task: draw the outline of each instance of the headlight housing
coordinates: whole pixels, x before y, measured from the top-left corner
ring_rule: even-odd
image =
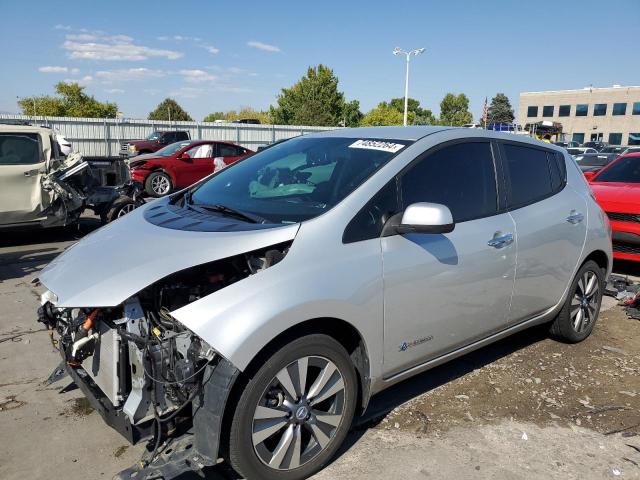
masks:
[[[129,145],[129,151],[134,152],[137,150],[136,146],[134,145]]]

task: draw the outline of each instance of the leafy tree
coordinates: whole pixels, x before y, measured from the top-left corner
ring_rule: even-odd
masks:
[[[291,87],[282,89],[277,99],[277,106],[271,107],[270,112],[274,123],[288,125],[337,126],[341,122],[345,102],[343,93],[338,90],[338,79],[330,68],[321,64],[316,67],[309,67],[306,75]]]
[[[100,102],[92,96],[87,95],[84,91],[85,87],[81,86],[77,83],[58,82],[55,87],[57,96],[38,96],[23,98],[18,101],[23,114],[28,115],[58,116],[65,117],[111,118],[115,117],[118,110],[116,103],[104,102]]]
[[[359,100],[353,100],[344,104],[342,111],[342,116],[341,125],[348,127],[355,127],[359,126],[362,120],[363,116],[362,112],[360,111],[359,104]]]
[[[507,96],[503,93],[497,93],[492,99],[489,108],[488,107],[487,123],[512,123],[515,118],[513,109]]]
[[[447,93],[440,104],[440,109],[441,111],[438,123],[442,125],[461,126],[468,123],[472,123],[473,117],[469,110],[469,100],[465,94],[455,95],[451,93]]]
[[[385,102],[381,102],[378,106],[367,113],[363,118],[361,124],[364,126],[376,126],[399,125],[403,125],[403,112],[400,112],[398,109],[391,106]],[[414,112],[408,112],[408,121],[413,121]]]
[[[418,100],[412,98],[408,98],[408,123],[416,125],[432,125],[436,124],[436,119],[431,110],[421,108]],[[401,98],[394,98],[389,103],[383,102],[384,104],[396,109],[404,115],[404,97]],[[413,113],[413,118],[409,123],[409,118],[411,118],[411,113]]]
[[[263,124],[271,124],[271,117],[269,112],[262,111],[258,111],[250,107],[242,107],[239,111],[233,110],[225,112],[214,112],[208,115],[204,119],[205,122],[212,122],[216,120],[222,120],[230,122],[241,119],[258,119]]]
[[[174,100],[170,98],[166,98],[157,106],[155,110],[149,113],[148,118],[150,120],[160,120],[183,121],[193,121],[192,117]]]

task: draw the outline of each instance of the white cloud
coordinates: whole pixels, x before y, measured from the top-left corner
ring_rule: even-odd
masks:
[[[82,86],[86,86],[93,82],[93,77],[89,75],[87,75],[79,79],[78,78],[72,79],[69,78],[64,80],[65,83],[77,83]]]
[[[69,69],[67,67],[59,66],[43,66],[38,68],[38,72],[39,71],[43,73],[50,73],[55,74],[68,73]]]
[[[120,81],[145,80],[151,78],[159,78],[166,75],[165,71],[146,68],[143,67],[123,69],[111,70],[104,70],[96,72],[95,76],[104,82],[108,82],[108,83]]]
[[[218,77],[202,70],[196,69],[190,70],[180,70],[179,74],[183,76],[186,81],[192,83],[197,83],[210,82],[217,81]]]
[[[114,89],[105,89],[105,92],[113,94],[121,94],[126,92],[122,89],[116,88],[112,88]]]
[[[257,41],[249,41],[248,43],[247,41],[247,46],[258,49],[264,51],[270,52],[274,53],[279,52],[282,50],[280,48],[274,45],[267,44]]]
[[[71,30],[72,27],[68,25],[56,24],[58,25],[55,25],[54,29],[59,30]]]
[[[133,38],[125,35],[107,35],[99,31],[91,32],[67,34],[63,47],[68,53],[69,58],[74,59],[79,59],[109,61],[136,61],[145,60],[150,57],[164,57],[171,60],[179,58],[184,55],[180,52],[163,49],[157,49],[135,44]]]
[[[200,88],[186,87],[182,87],[178,89],[170,92],[169,96],[173,97],[184,98],[197,98],[202,95],[204,91]]]
[[[209,53],[214,54],[220,53],[218,52],[221,50],[213,46],[205,45],[203,46]]]

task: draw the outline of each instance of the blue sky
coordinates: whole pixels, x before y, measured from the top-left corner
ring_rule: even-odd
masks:
[[[96,2],[69,0],[60,3],[0,0],[0,16],[3,20],[0,32],[0,111],[17,112],[16,97],[52,93],[55,82],[71,78],[87,85],[87,91],[98,99],[115,101],[126,117],[145,117],[166,95],[174,98],[199,121],[209,112],[248,106],[263,110],[273,103],[281,88],[289,86],[304,74],[308,66],[323,63],[334,69],[347,99],[359,99],[365,112],[381,101],[404,95],[404,60],[391,54],[395,45],[407,49],[426,47],[426,52],[411,62],[410,96],[437,112],[439,102],[446,92],[467,93],[475,119],[479,116],[484,99],[500,91],[507,93],[516,109],[519,91],[578,88],[586,86],[635,85],[640,83],[638,22],[640,18],[640,0],[536,2],[510,1],[367,1],[277,2],[254,1],[232,2],[183,0],[179,2],[114,1]]]

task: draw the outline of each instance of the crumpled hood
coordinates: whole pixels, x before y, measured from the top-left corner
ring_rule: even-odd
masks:
[[[153,202],[134,211],[112,223],[90,234],[72,246],[46,266],[39,276],[40,282],[57,296],[56,307],[109,307],[116,306],[151,284],[175,272],[191,267],[294,239],[299,228],[298,224],[248,231],[202,232],[177,230],[153,225],[143,218],[144,210],[158,204]]]

